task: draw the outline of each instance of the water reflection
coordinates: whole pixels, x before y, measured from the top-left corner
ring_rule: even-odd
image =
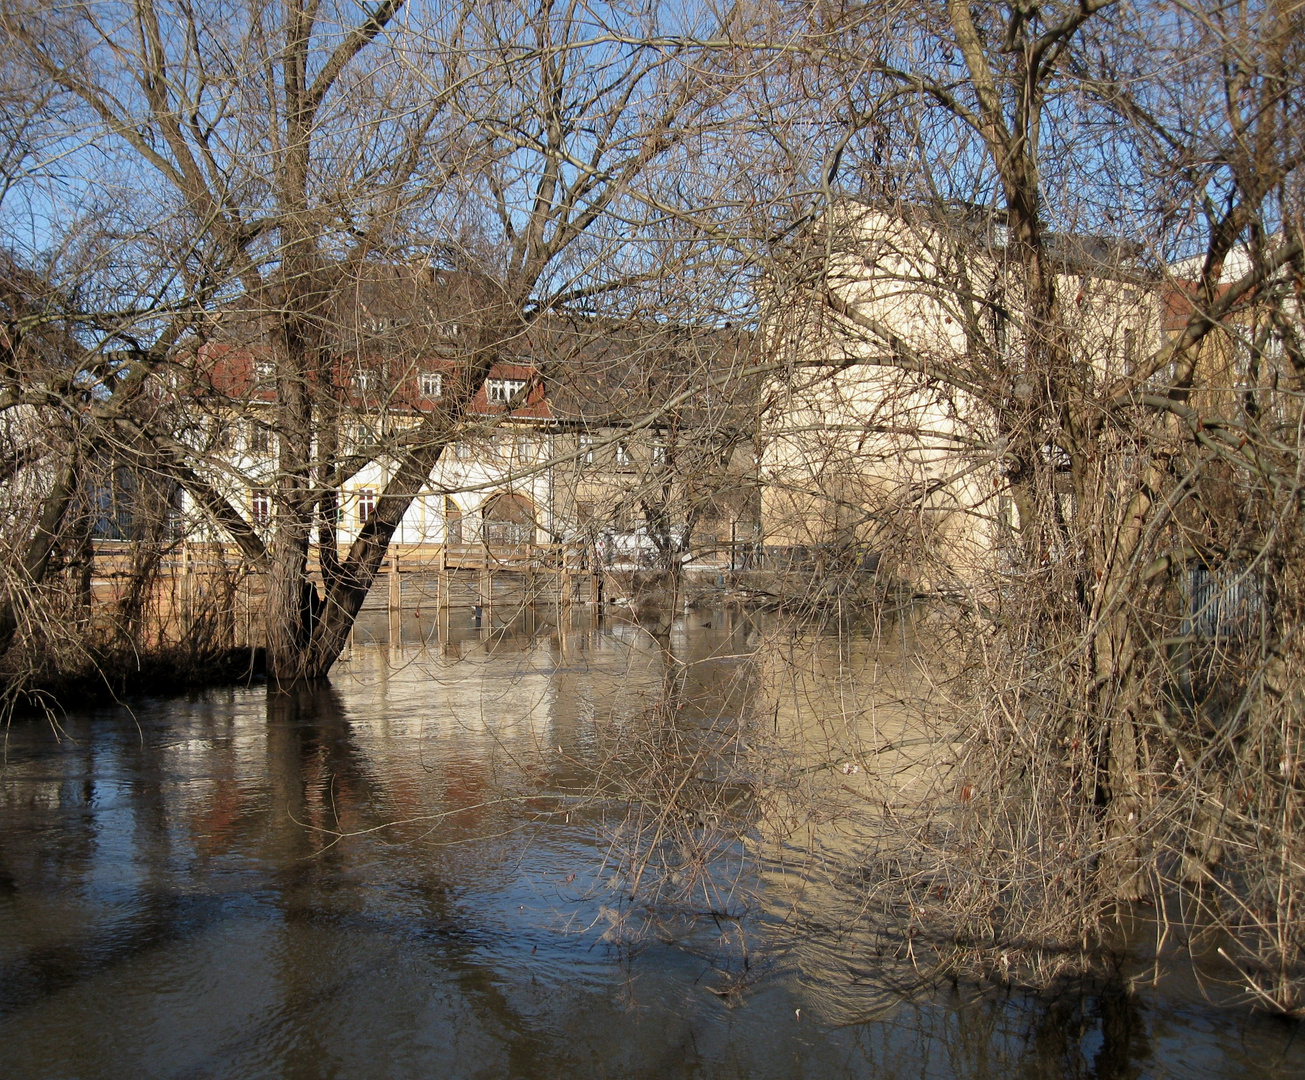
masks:
[[[861,742],[900,737],[907,720],[887,706],[884,642],[845,643],[812,661],[830,681],[793,679],[792,655],[758,653],[770,630],[757,620],[721,612],[693,617],[661,644],[627,624],[579,620],[562,635],[542,618],[480,628],[454,624],[364,624],[331,686],[291,694],[241,688],[69,715],[61,741],[43,723],[19,722],[10,729],[0,786],[0,1069],[4,1076],[857,1076],[1078,1077],[1298,1075],[1305,1060],[1289,1029],[1264,1020],[1116,989],[1087,999],[1043,1001],[957,989],[906,1002],[888,992],[832,915],[833,895],[805,899],[804,920],[785,921],[795,892],[779,869],[746,880],[742,864],[685,875],[694,844],[741,856],[745,844],[723,822],[732,813],[756,833],[758,770],[750,741],[803,725],[813,760],[858,754]],[[680,913],[631,903],[616,853],[621,837],[656,859],[669,899],[675,874],[693,887]],[[669,761],[664,804],[645,806],[647,831],[630,833],[628,794],[660,754]],[[742,995],[712,993],[737,974]]]

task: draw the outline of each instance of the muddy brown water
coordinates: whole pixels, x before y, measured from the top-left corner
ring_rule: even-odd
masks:
[[[905,999],[843,962],[854,940],[813,922],[784,930],[787,899],[768,897],[767,875],[715,885],[700,905],[637,920],[612,845],[631,809],[612,755],[624,722],[655,707],[666,686],[667,655],[620,621],[572,626],[567,635],[524,621],[493,633],[456,614],[449,628],[406,623],[391,643],[387,625],[363,626],[327,688],[291,696],[256,686],[62,713],[57,733],[43,720],[16,720],[7,731],[0,783],[0,1077],[975,1077],[1305,1077],[1305,1040],[1294,1027],[1238,1008],[1212,1008],[1197,993],[1118,990],[1051,1001],[964,987]],[[749,660],[760,632],[745,615],[697,612],[675,629],[672,652],[681,669],[679,710],[708,726],[740,713],[764,689],[765,669]],[[566,802],[596,776],[606,777],[604,798]]]

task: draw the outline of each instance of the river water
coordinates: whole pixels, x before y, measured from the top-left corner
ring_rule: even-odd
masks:
[[[1305,1076],[1305,1041],[1292,1026],[1237,1008],[1216,1009],[1181,986],[1045,1000],[965,985],[905,995],[855,957],[858,938],[822,911],[803,869],[812,852],[792,838],[761,859],[757,786],[747,779],[757,717],[807,712],[828,741],[827,715],[846,716],[847,678],[824,687],[767,686],[775,671],[757,655],[767,627],[739,613],[696,613],[675,629],[669,652],[623,622],[573,624],[566,636],[523,620],[491,634],[466,619],[450,627],[363,625],[327,688],[292,696],[258,685],[14,720],[6,734],[0,785],[0,1077],[1096,1077]],[[845,675],[888,670],[882,642],[870,641],[829,661]],[[784,800],[779,815],[800,813],[800,791]],[[896,723],[886,706],[873,723]]]

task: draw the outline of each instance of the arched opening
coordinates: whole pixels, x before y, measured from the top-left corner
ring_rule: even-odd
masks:
[[[487,545],[517,546],[530,544],[534,542],[536,525],[533,505],[529,499],[519,495],[508,493],[501,493],[493,496],[486,501],[483,510],[484,538]]]
[[[463,544],[463,521],[462,510],[453,498],[445,495],[444,502],[444,517],[446,537],[446,544]]]

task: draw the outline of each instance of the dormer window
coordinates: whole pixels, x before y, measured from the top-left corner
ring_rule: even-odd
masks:
[[[353,385],[360,392],[365,393],[373,386],[373,373],[368,371],[356,371],[352,377]]]
[[[260,383],[271,381],[274,377],[275,373],[275,367],[273,362],[268,359],[256,359],[254,362],[254,373],[256,381]]]
[[[420,374],[420,391],[422,398],[430,400],[440,399],[442,393],[442,373],[428,373]]]
[[[491,403],[505,404],[510,402],[514,397],[524,389],[526,384],[524,380],[506,379],[489,379],[486,383],[487,400]]]

